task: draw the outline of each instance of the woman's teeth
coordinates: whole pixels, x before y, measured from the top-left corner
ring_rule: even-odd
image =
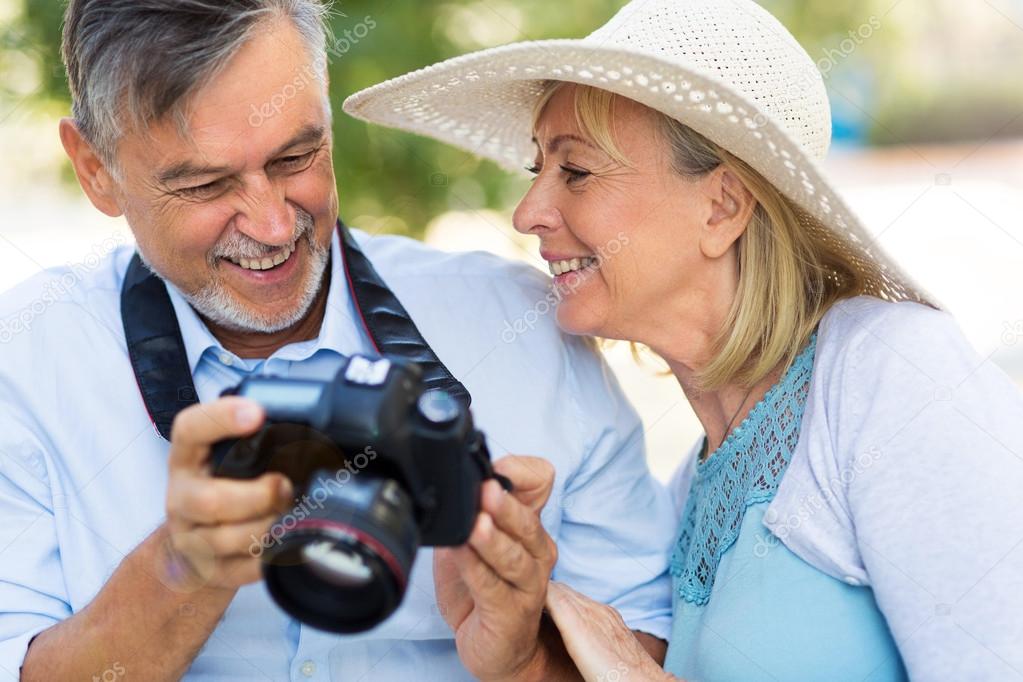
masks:
[[[549,267],[551,274],[555,276],[588,268],[597,266],[599,260],[595,257],[584,257],[580,258],[574,258],[569,260],[549,261]]]
[[[230,258],[231,261],[243,268],[253,270],[266,270],[277,266],[285,262],[294,252],[297,246],[297,240],[284,247],[282,251],[271,257],[255,258],[244,258],[236,259]]]

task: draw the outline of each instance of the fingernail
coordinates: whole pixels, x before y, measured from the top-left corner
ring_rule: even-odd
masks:
[[[498,504],[503,500],[507,491],[496,481],[492,480],[487,482],[491,489],[496,491],[497,496],[496,500]]]
[[[279,481],[278,488],[278,493],[280,498],[289,500],[292,499],[292,487],[290,481],[286,478],[282,477]]]
[[[481,512],[478,519],[477,526],[477,532],[481,535],[485,537],[487,536],[493,524],[490,515],[485,512]]]
[[[237,425],[242,428],[248,428],[256,425],[261,417],[261,412],[258,406],[252,403],[246,402],[238,406],[235,411],[235,417]]]

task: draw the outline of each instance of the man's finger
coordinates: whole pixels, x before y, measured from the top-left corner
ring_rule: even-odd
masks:
[[[529,507],[535,512],[539,512],[546,503],[552,491],[555,475],[555,468],[548,460],[536,457],[519,455],[509,455],[495,461],[493,466],[495,471],[511,480],[514,487],[513,494],[521,503]]]
[[[463,546],[453,550],[462,579],[468,589],[476,606],[496,605],[507,604],[513,596],[512,587],[487,565],[471,547]]]
[[[489,481],[484,484],[481,494],[482,509],[492,516],[495,526],[522,544],[532,557],[545,563],[549,562],[553,564],[552,548],[553,544],[541,523],[537,512],[506,492],[495,481]]]
[[[531,593],[535,593],[544,588],[547,577],[546,573],[538,579],[539,574],[547,567],[540,567],[537,560],[529,554],[521,544],[495,526],[489,514],[482,512],[478,517],[476,525],[469,539],[468,543],[491,569],[505,581],[519,589]]]
[[[267,534],[271,531],[272,524],[280,517],[275,513],[263,517],[255,521],[225,524],[209,527],[197,527],[194,532],[206,541],[218,557],[259,557],[265,548],[269,547],[274,541],[272,536]]]
[[[220,586],[234,588],[256,582],[262,579],[262,561],[257,558],[247,556],[245,557],[231,557],[221,560],[218,573],[215,577],[213,582]]]
[[[180,468],[197,470],[205,466],[210,453],[210,446],[220,440],[251,435],[262,424],[264,413],[262,407],[253,401],[230,395],[212,402],[193,405],[183,410],[176,416],[172,425],[169,465],[171,469]]]
[[[193,477],[179,479],[179,483],[169,487],[167,505],[169,518],[183,519],[198,525],[214,525],[224,523],[238,523],[252,521],[274,513],[279,513],[292,503],[292,488],[287,478],[279,473],[268,473],[254,480],[212,479]]]

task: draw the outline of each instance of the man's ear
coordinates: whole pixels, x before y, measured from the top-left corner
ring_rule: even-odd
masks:
[[[108,216],[117,217],[121,215],[122,211],[117,200],[117,187],[109,170],[81,134],[77,126],[71,118],[62,118],[59,123],[59,135],[63,146],[71,162],[82,189],[96,208]]]
[[[705,256],[709,258],[717,258],[724,255],[745,230],[757,205],[755,198],[738,176],[723,164],[710,174],[707,188],[710,194],[711,204],[710,215],[704,227],[700,245]]]

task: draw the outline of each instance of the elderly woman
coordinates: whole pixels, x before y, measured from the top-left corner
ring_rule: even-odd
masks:
[[[355,116],[443,139],[509,166],[527,163],[534,182],[513,216],[517,231],[537,236],[560,298],[556,319],[565,332],[632,341],[650,348],[670,366],[706,432],[671,482],[680,518],[673,555],[674,624],[664,669],[648,656],[612,610],[560,585],[550,584],[546,605],[585,679],[798,680],[1005,679],[1023,675],[1023,516],[1017,508],[1023,477],[1023,398],[1005,375],[972,350],[952,320],[885,255],[818,169],[830,139],[829,105],[822,80],[807,54],[775,19],[752,2],[734,0],[636,0],[587,39],[509,45],[445,62],[358,93],[344,107]]]

